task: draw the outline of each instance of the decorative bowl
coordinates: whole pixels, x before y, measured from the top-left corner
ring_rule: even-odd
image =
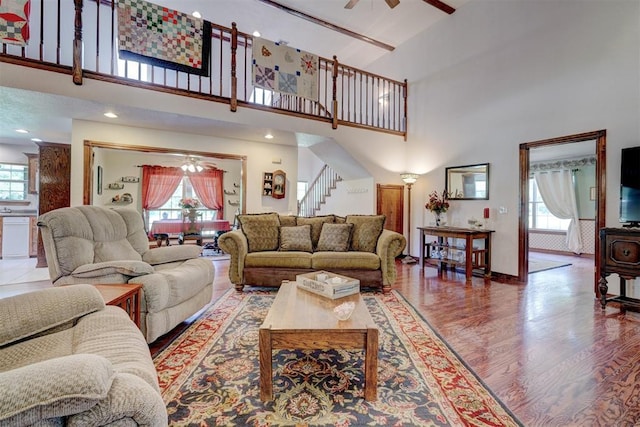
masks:
[[[343,321],[349,319],[349,318],[353,312],[355,307],[355,303],[353,302],[346,302],[339,305],[334,308],[334,313],[339,320]]]

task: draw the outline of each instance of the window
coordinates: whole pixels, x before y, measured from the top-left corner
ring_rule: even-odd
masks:
[[[191,183],[188,177],[185,175],[173,194],[165,204],[158,209],[148,211],[148,224],[151,224],[155,221],[163,219],[168,219],[183,220],[183,210],[179,204],[181,199],[186,198],[197,198],[196,194],[192,187]],[[215,220],[217,211],[209,209],[206,207],[202,206],[196,210],[197,212],[202,214],[202,219],[207,219]]]
[[[268,105],[266,106],[272,105],[273,92],[271,91],[256,87],[254,88],[249,100],[249,101],[254,103],[264,105]]]
[[[25,201],[27,197],[28,177],[28,169],[27,165],[3,163],[0,163],[0,201]]]
[[[567,231],[571,220],[569,219],[560,219],[551,214],[544,203],[540,194],[534,178],[529,178],[529,229]]]
[[[297,198],[298,202],[302,200],[302,199],[306,193],[308,188],[308,182],[304,181],[298,181],[297,184]]]

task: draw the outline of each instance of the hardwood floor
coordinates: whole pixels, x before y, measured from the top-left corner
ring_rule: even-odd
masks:
[[[439,279],[434,268],[421,269],[417,264],[397,264],[399,276],[394,288],[410,302],[467,364],[526,426],[631,426],[640,424],[640,314],[632,311],[621,312],[617,304],[610,304],[603,312],[593,294],[593,258],[570,257],[571,266],[532,274],[527,285],[503,284],[474,277],[470,285],[465,285],[463,274],[449,272]],[[228,280],[228,261],[215,261],[214,300],[232,287]],[[180,327],[149,346],[153,354],[170,341],[179,331]]]

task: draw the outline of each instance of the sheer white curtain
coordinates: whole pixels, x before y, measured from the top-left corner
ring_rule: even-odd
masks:
[[[573,252],[577,254],[581,253],[583,247],[574,185],[571,171],[567,170],[560,170],[562,171],[535,172],[534,175],[540,194],[548,210],[555,216],[561,219],[571,219],[567,232],[566,239],[567,247]]]

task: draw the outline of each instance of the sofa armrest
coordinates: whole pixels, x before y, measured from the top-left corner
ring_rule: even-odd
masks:
[[[245,234],[240,230],[235,230],[222,234],[218,239],[218,245],[226,253],[230,254],[229,277],[231,282],[235,285],[239,285],[243,284],[244,278],[244,274],[243,276],[245,258],[248,252],[248,244]]]
[[[115,375],[111,363],[104,357],[87,354],[77,354],[47,360],[0,373],[0,406],[0,425],[32,425],[49,418],[63,417],[88,410],[107,397]]]
[[[189,259],[198,258],[202,252],[202,248],[197,245],[181,245],[177,246],[169,246],[150,249],[143,254],[142,260],[152,265],[156,265],[179,261],[185,261]]]
[[[401,234],[390,230],[384,229],[379,238],[377,243],[376,252],[380,258],[381,264],[381,269],[383,280],[383,286],[391,286],[395,282],[397,274],[395,262],[395,258],[401,254],[406,245],[406,238]]]
[[[4,346],[16,341],[30,337],[37,334],[44,334],[53,329],[59,330],[69,326],[79,318],[87,314],[104,309],[105,305],[104,301],[97,289],[89,284],[49,288],[1,299],[0,300],[0,347]]]
[[[167,426],[168,420],[166,408],[161,396],[154,388],[140,378],[132,374],[124,373],[118,373],[115,377],[106,399],[102,399],[95,405],[86,411],[68,417],[67,426],[110,425],[123,420],[131,420],[133,425],[158,427]]]

